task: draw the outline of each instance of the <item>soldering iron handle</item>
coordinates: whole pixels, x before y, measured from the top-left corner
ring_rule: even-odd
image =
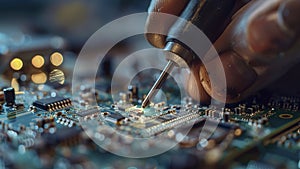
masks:
[[[186,50],[190,50],[188,46],[181,42],[180,39],[187,38],[193,38],[191,31],[192,31],[190,22],[191,23],[196,26],[207,36],[211,43],[215,42],[217,38],[218,38],[225,28],[225,23],[231,16],[236,0],[190,0],[185,9],[182,13],[180,17],[189,22],[184,22],[181,20],[176,21],[170,30],[168,35],[167,42],[173,42],[178,43],[183,46]],[[197,58],[198,57],[194,56],[196,58],[183,58],[187,63]],[[175,51],[172,53],[175,53],[182,57],[186,57],[179,52]],[[172,48],[167,50],[173,50]],[[192,57],[191,55],[187,57]]]

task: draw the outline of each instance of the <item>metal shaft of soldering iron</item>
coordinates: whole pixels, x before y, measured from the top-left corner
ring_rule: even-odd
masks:
[[[159,77],[156,81],[142,103],[142,108],[143,108],[147,107],[150,103],[150,99],[154,96],[155,96],[158,91],[161,87],[162,85],[168,77],[168,76],[171,72],[173,69],[175,65],[176,64],[172,61],[168,61],[167,65],[165,67]]]

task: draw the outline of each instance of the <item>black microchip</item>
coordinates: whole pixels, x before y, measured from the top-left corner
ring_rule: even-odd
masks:
[[[34,102],[33,105],[34,106],[43,110],[50,111],[54,111],[58,110],[71,106],[72,104],[71,100],[67,98],[59,97],[51,97],[49,98],[41,99]]]
[[[93,108],[86,110],[81,110],[76,112],[77,115],[82,117],[90,115],[95,114],[100,112],[97,107],[93,107]]]
[[[106,122],[107,121],[115,124],[120,124],[120,122],[124,119],[126,118],[119,113],[113,113],[108,115],[105,117]]]

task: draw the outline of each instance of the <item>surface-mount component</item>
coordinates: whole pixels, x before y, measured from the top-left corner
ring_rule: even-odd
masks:
[[[15,97],[16,99],[15,95],[15,91],[14,88],[10,87],[8,88],[3,89],[5,100],[6,106],[11,106],[15,105]]]
[[[106,116],[105,119],[106,121],[114,124],[120,124],[121,121],[125,119],[126,118],[119,113],[114,112],[116,113],[111,113]]]
[[[33,101],[33,106],[34,106],[43,110],[50,111],[50,112],[53,111],[59,110],[65,108],[66,108],[72,105],[72,103],[70,99],[61,97],[51,97],[49,98],[41,99],[34,102]]]
[[[85,110],[80,110],[76,112],[77,115],[81,117],[87,116],[90,115],[97,113],[99,113],[100,112],[98,107],[92,107],[92,108]]]
[[[134,85],[130,85],[128,86],[128,90],[132,95],[132,99],[138,99],[138,95],[139,95],[138,91],[138,87]]]

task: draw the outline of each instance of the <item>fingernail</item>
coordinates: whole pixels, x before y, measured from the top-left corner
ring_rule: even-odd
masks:
[[[279,14],[281,15],[283,24],[285,25],[285,27],[294,33],[300,33],[300,19],[299,21],[300,15],[300,1],[298,0],[287,0],[283,2],[279,8]]]

